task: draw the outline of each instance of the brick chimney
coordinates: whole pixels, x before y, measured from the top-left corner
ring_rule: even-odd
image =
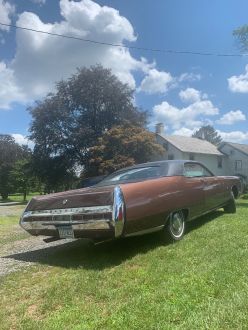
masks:
[[[160,134],[160,135],[164,134],[164,124],[162,123],[157,123],[155,127],[155,130],[156,134]]]

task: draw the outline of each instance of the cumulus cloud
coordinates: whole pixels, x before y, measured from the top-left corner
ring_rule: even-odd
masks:
[[[131,55],[128,49],[108,46],[103,46],[64,38],[56,37],[24,30],[16,30],[16,53],[14,59],[5,69],[14,76],[11,81],[13,85],[12,88],[17,90],[31,100],[42,97],[54,89],[54,82],[67,78],[76,71],[76,68],[84,66],[88,67],[99,63],[106,67],[110,68],[121,80],[132,88],[136,87],[135,79],[133,75],[134,71],[148,72],[154,64],[149,64],[146,60],[142,58],[138,60]],[[60,22],[50,23],[43,22],[38,15],[30,12],[24,12],[19,15],[17,25],[48,32],[84,38],[118,44],[122,44],[125,40],[132,42],[136,40],[136,36],[131,23],[116,10],[110,7],[100,5],[90,0],[73,1],[65,0],[60,0],[60,11],[62,18]],[[15,99],[14,95],[9,93],[9,102],[13,101],[19,101],[19,98]],[[8,94],[8,89],[3,92]]]
[[[225,132],[217,130],[218,134],[220,134],[220,135],[224,141],[234,142],[241,143],[247,143],[248,141],[248,132],[237,131]]]
[[[4,62],[0,62],[0,109],[9,109],[11,101],[14,100],[17,102],[23,103],[26,101],[26,97],[16,83],[14,73],[15,72],[11,69],[7,68],[6,64]]]
[[[173,135],[188,136],[188,137],[192,136],[192,134],[197,130],[195,129],[191,129],[184,127],[183,127],[179,129],[174,131],[173,134]]]
[[[224,141],[240,143],[247,143],[248,141],[248,132],[236,131],[226,132],[218,130],[217,131],[217,132],[221,137],[223,140]],[[191,129],[190,129],[186,127],[181,127],[180,129],[176,130],[174,130],[172,134],[175,135],[187,136],[189,137],[200,127],[198,127]]]
[[[165,93],[170,89],[174,88],[179,87],[181,83],[185,81],[187,82],[191,82],[200,80],[201,78],[200,74],[188,73],[184,73],[182,74],[178,77],[174,77],[168,72],[163,71],[159,71],[155,68],[151,66],[151,70],[147,70],[146,75],[143,79],[139,88],[138,87],[138,92],[144,92],[148,94],[161,94]]]
[[[149,94],[163,93],[167,92],[168,89],[173,80],[173,78],[170,73],[163,71],[158,71],[157,69],[153,68],[149,70],[148,74],[144,77],[138,90]]]
[[[244,121],[246,120],[246,116],[245,115],[242,111],[238,110],[234,111],[231,111],[223,115],[220,119],[216,121],[217,124],[226,125],[231,125],[237,122]]]
[[[206,99],[207,97],[207,95],[202,93],[200,91],[193,88],[187,88],[187,89],[180,91],[179,96],[182,101],[186,103],[191,103],[199,101],[202,99]]]
[[[12,134],[12,137],[16,140],[14,141],[20,145],[30,145],[31,143],[31,141],[25,136],[21,134]]]
[[[169,124],[173,129],[177,130],[184,127],[191,129],[197,127],[199,127],[205,123],[208,116],[213,116],[218,115],[219,109],[214,106],[210,100],[205,99],[205,95],[199,91],[195,90],[194,93],[189,93],[185,92],[185,94],[180,93],[182,98],[183,96],[188,102],[191,98],[191,103],[187,107],[179,108],[172,105],[165,101],[158,105],[154,106],[153,112],[156,122],[163,122],[168,125]]]
[[[235,75],[229,78],[228,79],[228,84],[229,88],[232,92],[241,93],[248,93],[248,65],[246,65],[245,69],[245,73],[238,76],[235,76]]]
[[[186,81],[191,82],[198,81],[202,79],[201,75],[200,74],[190,73],[184,73],[182,74],[176,79],[180,82]]]
[[[43,5],[46,3],[46,0],[29,0],[32,2],[36,4]]]
[[[7,24],[10,24],[11,22],[11,16],[15,11],[15,7],[8,2],[3,0],[0,0],[0,22]],[[9,31],[9,27],[5,26],[0,26],[0,30]]]

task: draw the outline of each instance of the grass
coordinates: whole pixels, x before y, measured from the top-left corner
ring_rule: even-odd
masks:
[[[17,202],[26,204],[27,202],[28,201],[33,197],[37,195],[39,195],[39,193],[31,193],[27,195],[26,201],[23,200],[23,194],[16,193],[18,194],[13,194],[9,195],[8,199],[6,200],[2,200],[4,199],[0,198],[0,205],[1,203],[12,202]]]
[[[19,218],[21,217],[17,216],[22,212],[23,208],[23,206],[15,205],[17,206],[5,207],[7,206],[2,206],[0,212],[0,247],[7,243],[8,243],[29,237],[29,235],[20,228],[19,223]]]
[[[42,254],[36,251],[16,255],[12,258],[25,261],[36,260],[36,266],[11,274],[0,279],[0,319],[1,329],[113,329],[248,329],[248,283],[247,279],[248,269],[248,200],[239,200],[237,214],[231,215],[218,211],[197,220],[189,225],[188,232],[183,240],[174,244],[163,243],[160,233],[91,246],[82,241],[75,241],[58,248],[50,247]]]

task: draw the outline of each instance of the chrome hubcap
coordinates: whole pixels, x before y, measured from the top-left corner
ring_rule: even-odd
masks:
[[[182,214],[178,212],[176,212],[171,216],[170,223],[170,228],[173,235],[177,237],[180,237],[183,232],[184,228],[184,218]]]

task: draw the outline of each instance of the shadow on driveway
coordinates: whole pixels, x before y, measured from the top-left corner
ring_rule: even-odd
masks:
[[[36,250],[13,254],[3,257],[20,261],[37,263],[68,268],[80,268],[100,270],[114,266],[116,266],[138,254],[144,254],[160,246],[170,244],[170,242],[164,240],[162,231],[152,234],[141,236],[127,238],[100,243],[94,245],[85,240],[79,240],[63,243],[56,246],[50,246]],[[197,219],[189,223],[187,232],[197,229],[209,221],[216,220],[224,213],[221,211],[215,211],[215,212]]]

